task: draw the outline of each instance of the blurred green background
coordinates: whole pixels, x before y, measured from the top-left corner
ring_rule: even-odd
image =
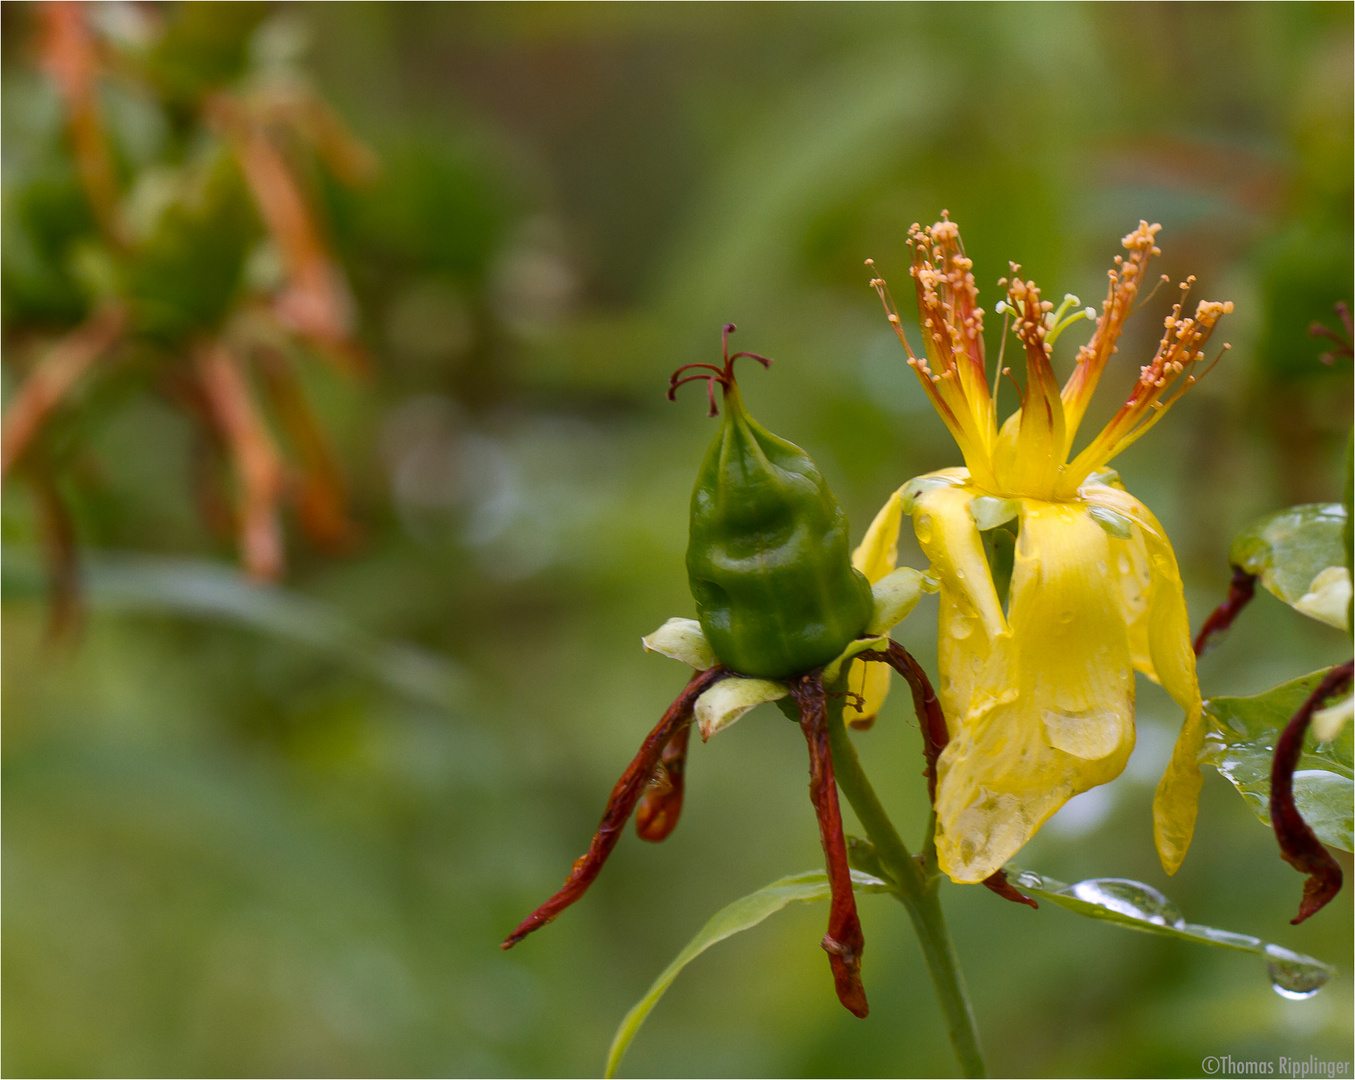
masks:
[[[598,1072],[619,1018],[711,912],[773,878],[820,864],[802,738],[771,708],[691,754],[683,825],[660,847],[626,837],[586,900],[509,954],[497,942],[560,882],[587,842],[612,783],[685,678],[675,664],[640,651],[638,636],[692,609],[683,571],[687,497],[713,424],[698,388],[672,406],[662,396],[672,368],[718,357],[720,323],[738,322],[737,344],[778,361],[744,376],[744,397],[763,424],[811,450],[859,531],[905,478],[959,461],[867,288],[866,256],[905,294],[907,224],[949,211],[962,227],[987,308],[1012,258],[1053,297],[1070,290],[1097,304],[1120,237],[1144,218],[1162,223],[1160,271],[1200,277],[1198,296],[1236,301],[1222,332],[1234,349],[1118,468],[1173,535],[1195,625],[1224,593],[1230,536],[1260,512],[1338,496],[1352,393],[1349,369],[1322,367],[1306,327],[1352,296],[1351,4],[167,5],[155,17],[218,59],[222,86],[283,48],[381,162],[375,180],[352,189],[317,176],[319,217],[349,280],[372,372],[348,379],[314,358],[301,371],[350,487],[359,536],[345,554],[318,554],[289,531],[289,572],[278,587],[248,585],[231,548],[197,518],[190,424],[161,398],[114,372],[60,411],[61,487],[76,520],[87,612],[79,634],[49,640],[32,492],[16,477],[4,496],[4,1071],[9,1075],[586,1075]],[[1349,1060],[1352,1035],[1352,889],[1305,926],[1290,927],[1302,884],[1239,797],[1210,771],[1193,852],[1170,882],[1153,854],[1149,803],[1181,716],[1160,690],[1140,680],[1140,743],[1124,777],[1073,802],[1021,853],[1021,864],[1063,879],[1125,875],[1158,885],[1194,920],[1262,936],[1336,964],[1341,974],[1310,1002],[1282,1001],[1253,957],[1180,945],[950,886],[944,897],[994,1075],[1192,1076],[1204,1056]],[[896,904],[863,897],[869,1020],[839,1008],[819,944],[825,909],[798,906],[701,958],[678,982],[636,1041],[624,1069],[631,1075],[954,1075],[955,1068],[915,940]],[[36,59],[36,6],[4,3],[5,400],[27,371],[23,342],[73,326],[89,303],[60,284],[86,223],[44,234],[46,265],[32,262],[25,213],[71,184],[60,106]],[[1200,669],[1204,693],[1250,693],[1348,655],[1348,640],[1263,595]],[[915,720],[897,689],[875,729],[855,737],[865,765],[913,844],[926,806]],[[177,137],[174,102],[132,103],[112,84],[101,92],[121,168],[133,171]],[[1161,311],[1134,319],[1092,418],[1109,416],[1152,350]],[[896,633],[934,668],[934,599]]]

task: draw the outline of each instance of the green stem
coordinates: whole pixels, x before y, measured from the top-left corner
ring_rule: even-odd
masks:
[[[846,796],[875,849],[881,864],[896,885],[894,893],[908,912],[917,935],[947,1024],[948,1034],[965,1077],[983,1077],[987,1075],[972,1007],[939,901],[939,875],[925,872],[903,843],[865,775],[842,720],[841,698],[829,697],[829,729],[834,769],[839,787]]]

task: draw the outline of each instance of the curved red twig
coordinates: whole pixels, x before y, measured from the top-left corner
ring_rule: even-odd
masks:
[[[1293,777],[1312,715],[1327,698],[1350,686],[1355,661],[1349,661],[1331,669],[1289,722],[1277,742],[1271,771],[1270,816],[1284,860],[1307,876],[1298,915],[1290,922],[1297,924],[1312,916],[1334,898],[1342,887],[1343,875],[1339,866],[1298,811],[1293,797]]]
[[[790,682],[791,694],[800,710],[800,724],[808,744],[810,757],[810,792],[817,816],[831,894],[831,905],[828,929],[821,946],[828,953],[838,999],[855,1016],[865,1018],[869,1009],[860,974],[864,938],[855,903],[828,733],[826,696],[819,670]]]
[[[1227,597],[1206,619],[1193,643],[1194,652],[1197,659],[1216,644],[1218,638],[1228,630],[1240,612],[1253,599],[1257,577],[1235,565]]]
[[[505,949],[511,948],[535,930],[549,923],[564,910],[582,897],[598,874],[617,842],[638,801],[644,793],[665,749],[676,734],[690,724],[696,699],[710,686],[729,674],[724,668],[718,666],[705,671],[696,673],[645,740],[639,751],[613,789],[600,823],[587,852],[576,861],[564,885],[549,899],[528,916],[500,946]]]

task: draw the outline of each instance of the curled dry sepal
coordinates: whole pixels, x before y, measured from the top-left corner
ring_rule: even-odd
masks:
[[[1341,869],[1296,808],[1293,789],[1294,774],[1307,731],[1314,714],[1327,699],[1350,688],[1355,661],[1347,661],[1331,669],[1289,722],[1276,745],[1271,774],[1270,805],[1271,820],[1285,861],[1307,876],[1298,914],[1291,922],[1297,925],[1319,911],[1336,896],[1344,883]]]

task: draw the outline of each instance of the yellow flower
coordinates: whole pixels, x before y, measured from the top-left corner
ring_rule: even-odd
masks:
[[[909,236],[926,356],[913,354],[884,281],[873,282],[921,383],[961,449],[966,467],[941,470],[905,483],[880,512],[868,536],[888,536],[906,510],[940,585],[939,692],[951,735],[938,767],[936,844],[940,867],[958,882],[979,882],[997,870],[1071,797],[1120,774],[1134,745],[1134,670],[1160,682],[1186,713],[1185,724],[1154,800],[1155,839],[1164,868],[1174,873],[1190,844],[1201,780],[1196,760],[1205,733],[1181,579],[1167,535],[1147,508],[1123,489],[1107,462],[1151,427],[1191,382],[1209,336],[1230,303],[1200,302],[1191,316],[1184,313],[1189,278],[1165,323],[1162,341],[1120,411],[1083,449],[1072,454],[1076,431],[1143,283],[1159,226],[1144,223],[1122,240],[1128,254],[1116,257],[1096,330],[1061,389],[1051,366],[1052,344],[1069,324],[1097,314],[1069,295],[1056,311],[1013,263],[1005,301],[999,304],[1024,351],[1027,376],[1020,407],[999,426],[987,375],[977,288],[955,224],[946,218],[927,229],[914,225]],[[984,543],[1015,525],[1016,533],[1005,606]]]

